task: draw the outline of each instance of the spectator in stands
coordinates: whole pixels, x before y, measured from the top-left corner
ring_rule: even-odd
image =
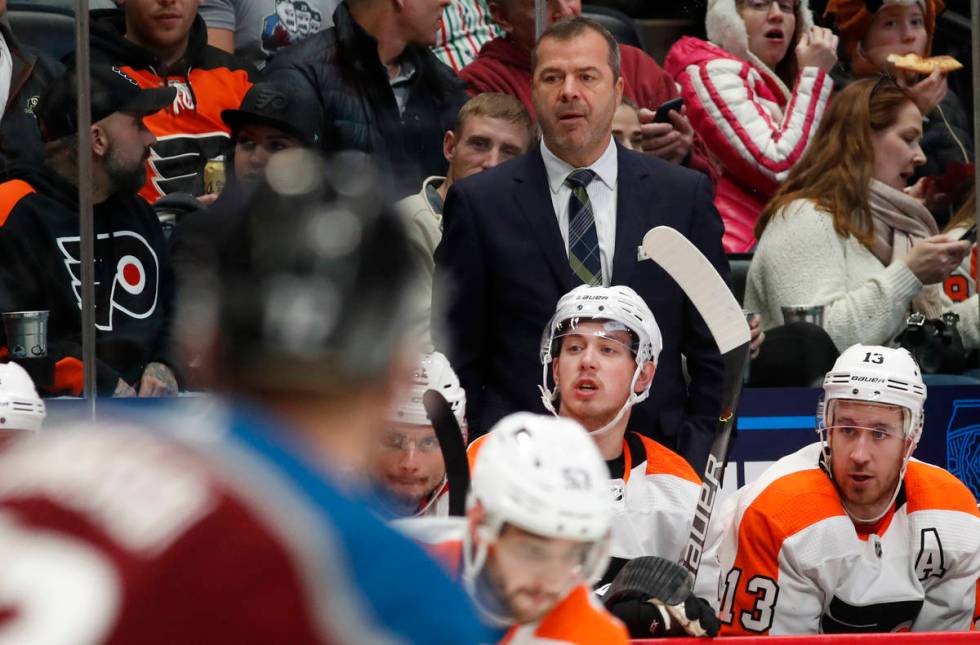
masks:
[[[444,9],[438,31],[434,52],[441,61],[452,68],[457,73],[475,59],[484,44],[501,35],[500,29],[493,20],[486,0],[452,0],[451,4]]]
[[[721,248],[722,223],[711,202],[711,183],[705,175],[615,145],[611,134],[613,117],[623,92],[617,44],[606,28],[582,16],[556,22],[537,42],[533,95],[543,135],[541,145],[497,168],[457,181],[448,193],[443,217],[444,235],[435,255],[434,311],[446,302],[447,334],[435,344],[446,348],[468,396],[468,420],[476,436],[509,412],[544,410],[536,392],[541,370],[537,357],[542,332],[559,298],[578,284],[629,285],[648,303],[663,330],[665,342],[650,400],[632,410],[631,428],[652,437],[686,458],[697,471],[704,467],[717,419],[722,367],[717,347],[698,313],[679,287],[652,262],[637,262],[637,250],[645,233],[658,224],[670,226],[685,234],[724,276],[730,273]],[[681,369],[681,355],[686,356],[690,382],[686,382]],[[576,74],[576,70],[590,68],[592,74]]]
[[[442,237],[442,214],[444,202],[449,189],[455,181],[488,169],[528,151],[536,135],[534,123],[522,104],[514,97],[498,93],[485,93],[472,98],[463,106],[452,129],[445,133],[443,144],[444,155],[449,164],[446,177],[434,176],[426,179],[419,193],[402,199],[396,206],[407,227],[415,261],[419,266],[421,277],[418,296],[419,313],[423,316],[418,325],[419,336],[425,348],[431,350],[430,317],[434,263],[433,255]]]
[[[97,381],[99,394],[155,396],[177,394],[177,382],[169,355],[174,279],[162,232],[153,210],[137,193],[145,177],[143,165],[156,138],[144,125],[144,117],[172,104],[177,90],[167,87],[140,90],[134,78],[116,67],[92,65],[92,100],[91,153],[95,233],[95,290]],[[43,166],[8,174],[0,187],[0,222],[0,302],[0,310],[50,310],[48,353],[56,361],[53,384],[38,384],[49,392],[79,395],[82,391],[78,182],[77,94],[74,74],[68,73],[53,81],[41,97],[37,110],[45,142]]]
[[[207,26],[207,40],[209,44],[237,56],[261,70],[278,51],[331,26],[333,13],[341,0],[232,0],[202,0],[199,11]]]
[[[643,150],[674,163],[685,164],[712,176],[713,170],[694,134],[690,123],[683,112],[671,111],[668,123],[652,123],[653,111],[664,102],[678,95],[673,79],[644,51],[628,45],[620,45],[621,75],[624,84],[623,95],[645,110],[640,114],[644,129]],[[534,0],[491,0],[490,5],[493,17],[506,34],[485,44],[478,57],[459,74],[473,92],[503,92],[520,98],[532,115],[536,116],[532,98],[532,65],[531,52],[535,42]],[[582,0],[548,0],[547,20],[549,25],[559,20],[582,15]]]
[[[976,236],[974,232],[971,251],[956,270],[944,281],[943,286],[944,293],[954,302],[960,302],[975,296],[977,292],[977,268],[978,248],[976,242]],[[953,217],[943,232],[952,239],[959,239],[976,223],[976,190],[974,186],[964,204]]]
[[[240,199],[242,190],[251,188],[264,177],[264,170],[271,156],[281,150],[303,147],[310,148],[317,146],[322,138],[319,100],[305,85],[285,85],[264,81],[252,85],[239,108],[224,110],[221,115],[224,124],[230,129],[233,146],[227,155],[225,187],[213,207],[206,210],[200,203],[177,221],[171,249],[175,271],[180,285],[191,279],[213,258],[215,242],[221,239],[235,223],[221,216],[219,206],[223,201]],[[160,215],[160,204],[169,201],[167,195],[154,206]]]
[[[612,134],[618,143],[627,149],[638,151],[642,149],[642,130],[637,107],[633,102],[624,97],[615,113],[612,128]]]
[[[912,53],[925,57],[931,54],[937,16],[943,9],[943,0],[887,0],[875,4],[877,10],[871,10],[863,0],[831,0],[827,6],[827,13],[832,13],[847,56],[848,68],[838,81],[838,88],[854,77],[859,78],[887,73],[893,75],[901,86],[907,89],[924,116],[922,147],[927,162],[915,170],[915,179],[945,175],[954,166],[972,162],[973,141],[970,135],[971,122],[958,97],[948,90],[946,75],[937,71],[925,77],[896,69],[886,58],[891,54],[902,55]],[[942,224],[949,220],[950,195],[939,193],[935,182],[929,181],[924,187],[930,209]]]
[[[22,44],[17,40],[8,22],[5,18],[0,23],[0,117],[0,171],[13,163],[22,162],[35,165],[41,162],[43,144],[34,113],[39,97],[51,80],[62,73],[63,66],[45,54]],[[5,17],[7,5],[6,0],[0,0],[0,17]]]
[[[333,27],[284,51],[269,63],[268,77],[284,83],[305,83],[317,92],[323,105],[325,121],[323,148],[328,154],[343,150],[357,150],[374,155],[387,175],[394,178],[397,197],[416,192],[426,177],[444,174],[446,166],[441,144],[445,131],[450,129],[466,96],[461,83],[449,68],[438,60],[429,49],[434,43],[440,14],[450,0],[406,0],[403,5],[385,0],[347,0],[336,9]]]
[[[709,0],[706,21],[708,42],[687,36],[674,44],[664,65],[680,84],[692,123],[722,170],[714,201],[725,223],[724,247],[728,253],[750,251],[756,243],[752,230],[763,207],[802,156],[821,121],[834,84],[827,74],[836,62],[837,37],[828,30],[814,27],[807,0]]]
[[[748,274],[745,306],[762,315],[764,329],[781,324],[781,306],[807,304],[825,306],[823,325],[840,351],[856,343],[881,344],[890,341],[901,329],[910,311],[922,312],[928,318],[935,318],[950,309],[961,316],[960,330],[966,348],[977,348],[980,331],[976,299],[953,304],[939,286],[961,264],[971,244],[941,235],[933,217],[921,202],[903,191],[916,166],[925,162],[919,143],[922,136],[921,115],[911,95],[888,77],[855,81],[835,96],[807,154],[800,160],[760,218],[756,231],[761,239]]]
[[[209,45],[204,22],[197,14],[198,0],[126,0],[122,10],[94,10],[91,15],[92,60],[117,66],[144,88],[172,86],[178,93],[173,105],[146,119],[146,125],[157,139],[146,167],[146,182],[139,193],[151,203],[163,195],[174,192],[202,195],[204,191],[203,169],[207,161],[221,155],[229,140],[228,128],[221,120],[221,110],[237,108],[251,84],[252,67],[229,54]]]

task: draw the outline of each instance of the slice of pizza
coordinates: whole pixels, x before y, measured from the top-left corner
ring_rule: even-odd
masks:
[[[925,58],[913,53],[904,55],[892,54],[885,59],[899,69],[917,72],[923,74],[930,74],[934,69],[938,69],[941,73],[946,74],[963,68],[962,63],[950,56],[938,56]]]

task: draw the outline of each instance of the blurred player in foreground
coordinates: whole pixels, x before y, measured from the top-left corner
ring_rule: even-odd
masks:
[[[451,570],[462,579],[485,623],[499,630],[499,643],[538,643],[625,644],[629,637],[623,625],[605,611],[588,586],[606,569],[612,510],[608,494],[607,471],[592,441],[576,422],[527,413],[516,413],[501,419],[483,439],[480,454],[473,467],[466,518],[410,520],[402,525],[408,532],[429,543]]]
[[[460,439],[465,446],[466,434],[465,408],[466,404],[465,393],[445,356],[437,351],[423,356],[416,367],[411,390],[397,405],[373,455],[372,468],[377,485],[381,490],[383,508],[396,516],[449,516],[449,485],[447,479],[445,462],[439,440],[423,406],[423,396],[429,388],[437,391],[448,401],[463,435]]]
[[[295,150],[277,154],[268,164],[265,183],[243,202],[239,226],[220,249],[217,270],[189,288],[179,328],[229,401],[204,415],[185,408],[152,416],[145,409],[128,421],[100,420],[99,428],[81,427],[12,441],[0,457],[0,643],[481,643],[486,639],[466,597],[424,553],[338,489],[356,486],[349,473],[363,472],[402,379],[402,306],[406,301],[408,244],[395,216],[366,193],[372,183],[344,185],[343,199],[335,199],[324,178],[328,171],[310,152]]]
[[[718,589],[723,634],[789,634],[812,633],[968,630],[977,619],[978,578],[980,574],[980,520],[976,501],[965,485],[945,470],[910,458],[922,432],[926,391],[917,365],[905,349],[855,345],[843,352],[825,379],[819,429],[821,440],[783,458],[737,494],[732,523],[725,530],[718,550],[722,576]]]

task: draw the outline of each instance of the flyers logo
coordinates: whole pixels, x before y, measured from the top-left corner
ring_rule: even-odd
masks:
[[[149,180],[159,194],[182,192],[197,196],[204,193],[203,170],[207,161],[224,153],[230,140],[229,135],[223,132],[212,132],[203,134],[184,134],[158,138],[157,143],[152,146],[150,156],[147,162]]]
[[[108,233],[98,235],[95,244],[95,255],[102,262],[115,263],[115,270],[109,283],[100,281],[100,273],[97,269],[95,293],[96,328],[103,331],[109,331],[113,329],[116,312],[138,319],[145,319],[153,314],[157,304],[159,284],[159,262],[156,254],[143,236],[131,231],[115,231],[110,242]],[[56,242],[64,257],[64,261],[77,304],[81,307],[80,284],[80,247],[79,236],[58,238]]]

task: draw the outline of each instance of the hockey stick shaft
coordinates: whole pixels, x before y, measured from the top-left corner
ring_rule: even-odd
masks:
[[[465,503],[470,479],[469,466],[462,431],[448,402],[437,390],[429,389],[423,394],[423,403],[427,416],[432,424],[443,455],[449,489],[449,515],[460,516],[465,513]]]
[[[648,232],[643,241],[642,252],[658,264],[678,283],[707,325],[722,355],[724,370],[721,407],[717,426],[706,466],[690,535],[682,555],[682,565],[696,578],[705,544],[708,525],[718,494],[731,440],[736,411],[741,391],[743,371],[750,351],[750,332],[742,310],[726,282],[706,257],[682,234],[668,227],[657,227]]]

